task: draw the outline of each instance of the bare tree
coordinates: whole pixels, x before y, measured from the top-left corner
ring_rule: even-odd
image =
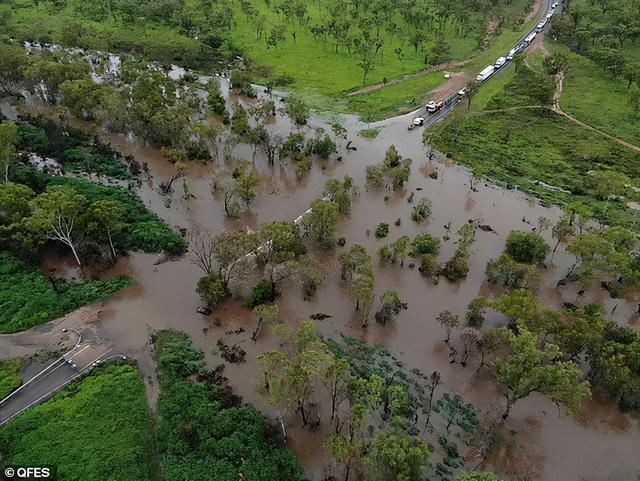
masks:
[[[201,227],[200,225],[196,224],[192,230],[190,236],[190,262],[198,267],[208,275],[214,272],[214,257],[215,243],[214,236],[210,230]]]
[[[461,332],[460,337],[462,343],[463,349],[461,364],[464,367],[466,367],[467,361],[471,353],[476,346],[480,338],[478,331],[475,328],[467,327]]]

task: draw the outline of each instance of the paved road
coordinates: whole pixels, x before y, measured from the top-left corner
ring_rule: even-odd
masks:
[[[96,361],[100,362],[112,358],[123,358],[118,354],[113,352],[111,346],[87,341],[83,342],[79,341],[77,345],[63,356],[54,360],[41,371],[5,398],[0,401],[0,427],[4,424],[28,409],[47,400],[74,380],[87,373],[94,367]]]
[[[426,106],[404,116],[412,119],[418,115],[422,115],[426,119],[423,126],[426,129],[439,122],[443,121],[463,98],[457,92],[444,100],[444,106],[441,110],[434,114],[430,115],[426,112]],[[521,38],[513,47],[523,43],[525,38],[535,31],[539,22],[551,11],[551,5],[555,0],[545,0],[545,5],[541,12],[537,23],[525,34]],[[500,75],[512,61],[507,60],[505,64],[482,83],[481,85],[489,81],[494,77]],[[562,1],[558,0],[558,5],[554,12],[554,16],[560,14]],[[541,31],[544,32],[548,29],[551,22],[550,20]],[[517,55],[521,55],[530,48],[529,44],[525,49]],[[501,55],[506,58],[508,51]]]

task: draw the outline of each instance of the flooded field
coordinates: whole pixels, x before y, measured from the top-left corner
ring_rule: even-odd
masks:
[[[438,313],[447,309],[463,318],[468,304],[475,296],[499,293],[485,282],[485,264],[502,253],[510,230],[532,230],[541,216],[555,222],[562,212],[556,208],[546,208],[522,194],[484,183],[471,190],[468,172],[436,152],[430,160],[429,149],[422,146],[421,131],[407,131],[408,116],[376,124],[381,130],[376,140],[360,138],[357,133],[369,126],[349,117],[344,123],[355,150],[340,150],[341,160],[333,158],[324,165],[317,162],[302,181],[298,181],[290,165],[269,166],[260,151],[253,162],[264,179],[251,211],[232,221],[226,218],[216,183],[221,171],[231,169],[237,160],[252,160],[253,148],[239,147],[233,153],[231,162],[221,165],[189,163],[187,178],[193,198],[183,199],[181,180],[177,182],[170,208],[156,186],[172,177],[175,168],[154,148],[142,146],[122,136],[103,134],[115,149],[148,164],[151,175],[137,191],[147,205],[172,226],[190,231],[197,225],[216,231],[238,228],[255,228],[268,220],[293,220],[308,208],[314,199],[321,197],[326,178],[350,175],[361,189],[349,216],[339,222],[338,237],[345,237],[347,248],[356,242],[365,246],[376,264],[375,311],[382,293],[393,288],[409,306],[395,321],[383,327],[372,321],[365,331],[354,301],[341,284],[337,257],[342,248],[324,252],[309,244],[323,280],[314,300],[304,302],[299,282],[285,281],[279,302],[282,321],[294,325],[318,312],[332,317],[317,322],[319,332],[327,338],[337,338],[341,333],[383,344],[407,366],[428,373],[439,370],[444,382],[442,391],[458,393],[484,413],[502,412],[504,401],[487,375],[474,376],[475,360],[467,368],[449,362],[442,329],[435,320]],[[113,341],[117,349],[139,360],[153,391],[148,335],[154,330],[172,328],[186,331],[206,354],[211,367],[223,361],[214,351],[219,337],[246,350],[246,363],[228,365],[226,373],[236,391],[268,415],[273,413],[255,389],[258,375],[255,358],[275,344],[266,328],[255,343],[250,339],[257,322],[255,315],[236,298],[206,317],[195,312],[201,303],[194,287],[202,272],[185,257],[158,264],[158,256],[134,253],[101,275],[127,274],[138,283],[107,302],[88,324],[103,338]],[[555,481],[634,481],[640,466],[640,428],[638,420],[620,413],[612,403],[596,396],[577,413],[567,418],[547,398],[533,395],[517,403],[501,432],[508,442],[490,454],[487,462],[501,472],[513,472],[513,479]],[[427,231],[436,237],[452,237],[443,243],[438,259],[449,260],[455,249],[456,231],[470,220],[491,226],[495,232],[477,231],[467,279],[456,285],[443,279],[436,285],[422,277],[409,259],[404,266],[378,266],[377,251],[386,242]],[[610,317],[621,324],[634,323],[638,305],[608,297],[597,288],[579,297],[574,287],[555,287],[575,260],[560,248],[538,291],[546,304],[559,308],[564,301],[582,305],[595,299],[604,302]],[[413,159],[411,179],[400,192],[365,190],[365,166],[380,162],[392,143],[401,155]],[[302,428],[298,417],[291,415],[290,445],[299,456],[310,479],[318,481],[325,477],[330,460],[321,432],[312,433]],[[413,205],[423,197],[432,201],[432,216],[426,225],[419,226],[410,220]],[[285,136],[295,128],[280,115],[268,128]],[[314,118],[302,130],[311,134],[316,127],[330,132],[326,119]],[[391,225],[387,239],[376,239],[373,232],[380,221]],[[256,280],[233,286],[236,295],[246,294]],[[499,315],[488,316],[485,326],[492,327],[505,322]],[[70,275],[63,261],[46,266]],[[542,234],[552,246],[550,229]],[[407,202],[413,192],[415,201]],[[476,467],[470,459],[467,467]]]

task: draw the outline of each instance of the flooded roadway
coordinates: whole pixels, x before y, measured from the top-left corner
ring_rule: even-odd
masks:
[[[561,213],[558,208],[546,208],[522,194],[482,183],[471,192],[468,172],[440,156],[429,162],[419,131],[407,132],[407,116],[386,121],[377,139],[367,140],[356,134],[368,126],[348,117],[344,124],[357,151],[341,151],[342,161],[331,160],[323,167],[315,160],[312,171],[299,183],[289,165],[269,167],[259,152],[255,164],[264,179],[251,212],[233,220],[226,219],[221,201],[212,188],[223,167],[191,163],[187,176],[193,199],[182,200],[182,183],[178,180],[169,209],[156,187],[172,176],[174,167],[156,149],[140,146],[120,136],[103,135],[116,149],[148,164],[152,177],[138,192],[148,206],[172,226],[190,229],[197,224],[216,232],[233,228],[254,228],[269,220],[293,220],[321,195],[326,177],[352,176],[361,193],[353,204],[351,216],[340,221],[338,237],[345,237],[347,247],[357,242],[365,246],[376,264],[376,299],[372,312],[378,309],[379,297],[387,288],[396,290],[409,307],[395,321],[384,327],[372,322],[364,333],[354,300],[341,286],[336,251],[315,253],[323,281],[313,301],[303,302],[300,285],[290,280],[281,286],[280,311],[283,321],[294,325],[319,311],[334,317],[316,323],[322,336],[335,337],[341,332],[384,344],[410,368],[418,368],[424,372],[441,371],[446,391],[460,393],[482,411],[500,410],[503,402],[489,379],[472,379],[473,368],[449,363],[441,329],[434,318],[445,308],[464,318],[467,304],[477,295],[492,293],[484,280],[485,262],[502,254],[506,237],[511,229],[531,230],[541,215],[555,222]],[[185,330],[205,352],[211,367],[223,361],[213,352],[220,337],[247,350],[247,363],[228,365],[226,373],[237,392],[269,415],[272,411],[256,392],[256,356],[275,345],[266,330],[255,344],[250,337],[256,323],[255,315],[234,299],[206,318],[194,312],[200,302],[194,287],[202,273],[186,257],[156,266],[157,256],[134,252],[103,275],[128,274],[138,283],[105,303],[92,325],[100,337],[113,341],[118,350],[139,359],[144,373],[150,377],[149,332],[169,328]],[[516,405],[502,432],[512,442],[491,454],[489,461],[498,471],[513,471],[513,479],[539,479],[547,481],[634,481],[640,466],[640,432],[638,420],[619,413],[609,402],[593,400],[573,417],[560,416],[554,404],[540,396],[531,396]],[[448,260],[455,249],[455,231],[472,218],[493,227],[497,233],[477,231],[467,279],[456,285],[442,279],[437,286],[421,277],[416,268],[377,265],[377,249],[405,234],[412,238],[425,230],[438,237],[446,235],[445,225],[451,223],[451,239],[442,243],[439,260]],[[635,305],[607,298],[597,289],[578,299],[573,289],[560,292],[555,287],[574,260],[559,249],[539,291],[544,302],[558,308],[564,300],[580,304],[596,299],[603,300],[617,322],[627,324],[635,313]],[[400,154],[413,159],[411,178],[401,192],[364,190],[365,166],[380,162],[391,143],[397,147]],[[320,434],[301,430],[298,416],[290,416],[291,446],[300,457],[310,479],[321,480],[330,460]],[[409,219],[414,204],[423,197],[431,199],[433,213],[427,225],[418,226]],[[287,119],[280,118],[269,127],[285,136],[293,128]],[[391,225],[387,239],[376,239],[372,234],[379,222]],[[238,147],[233,158],[251,160],[253,148]],[[234,287],[237,297],[248,292],[258,277]],[[311,136],[313,127],[329,129],[321,118],[312,118],[306,130]],[[491,327],[500,321],[489,317],[485,325]],[[542,234],[553,246],[550,229]],[[413,191],[416,197],[412,205],[406,199]],[[242,327],[241,334],[224,334]],[[427,174],[438,170],[437,180]],[[393,224],[400,217],[400,227]]]

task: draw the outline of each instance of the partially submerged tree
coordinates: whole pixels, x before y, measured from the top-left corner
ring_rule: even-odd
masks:
[[[382,304],[380,309],[375,316],[376,321],[383,325],[386,325],[386,323],[394,320],[399,315],[401,311],[407,309],[407,303],[402,301],[396,291],[388,290],[380,298]]]
[[[303,217],[301,224],[304,231],[312,236],[324,247],[332,247],[335,243],[335,234],[340,214],[339,205],[332,201],[323,199],[317,199],[312,203],[310,212],[306,213]]]
[[[591,396],[591,390],[588,382],[582,380],[582,372],[576,363],[569,361],[563,361],[563,354],[556,345],[549,343],[542,348],[538,347],[538,338],[526,329],[522,328],[516,336],[510,329],[501,328],[500,331],[510,349],[509,354],[497,358],[492,364],[496,377],[502,388],[506,399],[506,407],[502,417],[506,419],[517,401],[526,397],[534,392],[538,392],[548,397],[558,404],[564,404],[570,410],[575,410],[585,400]]]
[[[399,155],[395,146],[391,145],[387,151],[384,159],[381,164],[367,166],[366,171],[366,182],[368,187],[385,187],[392,190],[395,190],[401,187],[408,181],[411,171],[412,159],[406,159]]]

